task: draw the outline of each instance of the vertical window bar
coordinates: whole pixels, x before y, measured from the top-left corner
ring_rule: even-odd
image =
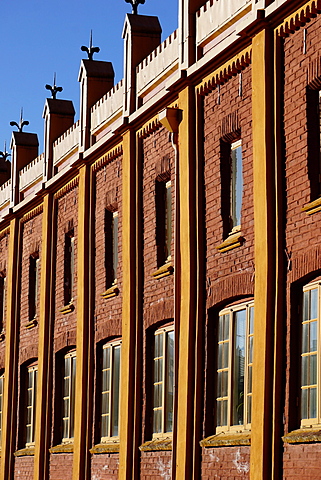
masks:
[[[118,212],[114,212],[113,214],[112,225],[112,252],[113,274],[113,283],[116,284],[117,282],[117,278],[118,256]]]

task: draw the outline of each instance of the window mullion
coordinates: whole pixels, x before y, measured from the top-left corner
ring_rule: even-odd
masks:
[[[227,425],[229,429],[232,423],[231,419],[232,413],[232,401],[231,401],[233,393],[232,389],[233,381],[232,375],[233,367],[232,361],[233,357],[233,338],[234,334],[233,321],[233,313],[231,310],[229,313],[229,347],[228,370],[228,398],[227,421]]]
[[[109,427],[108,435],[112,437],[112,425],[113,421],[112,408],[112,396],[113,374],[114,354],[114,348],[112,345],[110,348],[110,366],[109,383],[108,387],[109,391],[109,423],[108,427]]]
[[[162,374],[162,433],[166,432],[165,431],[165,391],[166,371],[166,347],[167,339],[166,332],[162,332],[163,338],[163,353],[162,351],[163,358],[162,365],[163,369]]]

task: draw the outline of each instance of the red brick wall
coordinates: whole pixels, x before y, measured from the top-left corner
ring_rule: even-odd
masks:
[[[51,454],[50,461],[50,480],[72,480],[72,470],[73,454]]]
[[[175,165],[174,151],[169,136],[169,132],[162,126],[155,131],[142,140],[143,172],[142,184],[143,220],[143,318],[144,330],[143,334],[144,354],[142,359],[143,365],[143,412],[142,416],[143,428],[143,442],[152,439],[151,411],[152,403],[152,374],[147,370],[152,363],[153,331],[158,325],[167,320],[172,319],[174,310],[173,297],[174,276],[170,275],[156,280],[152,275],[157,269],[156,226],[156,217],[155,194],[156,178],[169,168],[170,172],[172,199],[172,233],[171,254],[174,265],[174,227]],[[156,476],[161,474],[158,468],[165,462],[164,469],[171,458],[171,452],[143,452],[141,458],[141,478],[145,480],[150,479],[165,478]]]
[[[168,451],[163,451],[159,452],[142,452],[141,459],[141,473],[140,480],[171,480],[172,456],[172,452]]]
[[[23,456],[21,457],[15,457],[14,476],[15,479],[28,480],[33,480],[33,476],[34,458],[33,456]]]
[[[285,246],[291,259],[287,272],[286,317],[286,383],[285,406],[285,433],[300,427],[299,399],[300,395],[300,378],[297,373],[300,367],[300,328],[301,320],[298,311],[298,302],[301,297],[303,285],[313,279],[313,275],[319,275],[321,267],[320,257],[321,245],[320,239],[321,229],[321,211],[309,216],[300,209],[311,200],[311,195],[308,171],[308,156],[307,99],[306,94],[309,64],[320,57],[320,38],[321,17],[320,15],[305,26],[307,33],[306,54],[303,53],[303,28],[284,39],[284,56],[285,60],[284,77],[284,109],[285,159],[285,185],[286,189],[285,204],[286,209],[285,226]],[[317,479],[321,478],[320,467],[317,460],[320,453],[321,445],[306,444],[290,445],[284,444],[284,479],[288,480],[298,478]]]
[[[113,453],[111,454],[96,454],[92,456],[91,465],[91,480],[118,480],[119,458],[119,454]]]
[[[246,446],[239,447],[235,446],[235,447],[203,448],[202,455],[202,480],[226,479],[241,480],[246,480],[250,478],[250,447],[244,447]]]

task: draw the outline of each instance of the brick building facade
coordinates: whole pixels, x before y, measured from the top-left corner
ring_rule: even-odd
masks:
[[[161,44],[161,25],[156,17],[127,14],[123,31],[125,57],[124,79],[114,86],[114,71],[110,62],[83,59],[80,68],[80,119],[74,123],[75,110],[71,101],[47,98],[43,114],[45,125],[44,152],[39,155],[37,134],[13,131],[11,166],[5,157],[0,160],[0,366],[1,480],[88,480],[237,479],[266,480],[321,479],[321,246],[318,221],[321,214],[321,107],[320,0],[179,0],[179,27]]]

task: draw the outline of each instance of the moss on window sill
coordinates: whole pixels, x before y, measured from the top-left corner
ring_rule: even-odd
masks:
[[[33,446],[29,446],[19,450],[18,449],[15,453],[14,451],[14,456],[18,457],[25,456],[34,456],[35,451],[35,447]]]
[[[72,312],[74,309],[75,308],[73,303],[72,302],[67,305],[66,305],[60,309],[60,313],[64,314],[65,315]]]
[[[307,204],[303,207],[302,206],[302,211],[308,213],[306,214],[311,215],[321,210],[321,197]]]
[[[171,451],[172,449],[172,437],[167,437],[163,438],[156,438],[150,441],[148,441],[143,444],[139,447],[140,451]]]
[[[104,299],[106,299],[114,297],[118,295],[119,294],[119,290],[117,285],[114,285],[108,289],[104,292],[100,294]]]
[[[169,263],[166,263],[156,270],[152,275],[155,279],[159,279],[169,275],[173,274],[174,270],[173,266],[171,262],[167,262]]]
[[[73,443],[63,443],[58,445],[57,445],[50,448],[49,451],[49,452],[53,454],[68,453],[73,453],[73,447],[74,447]]]
[[[95,445],[94,447],[89,450],[91,454],[95,454],[114,453],[119,453],[119,450],[120,446],[119,442],[113,442],[107,443],[103,443]]]
[[[244,239],[242,235],[242,232],[240,230],[230,234],[221,244],[216,247],[221,253],[228,251],[243,245],[244,241]]]
[[[292,444],[297,443],[304,443],[321,442],[321,429],[319,428],[304,428],[296,430],[290,432],[282,437],[283,442],[286,443]]]
[[[212,436],[210,436],[200,441],[200,446],[207,448],[213,447],[234,446],[251,446],[251,432],[240,432],[242,433],[229,432],[225,433],[223,432]]]

